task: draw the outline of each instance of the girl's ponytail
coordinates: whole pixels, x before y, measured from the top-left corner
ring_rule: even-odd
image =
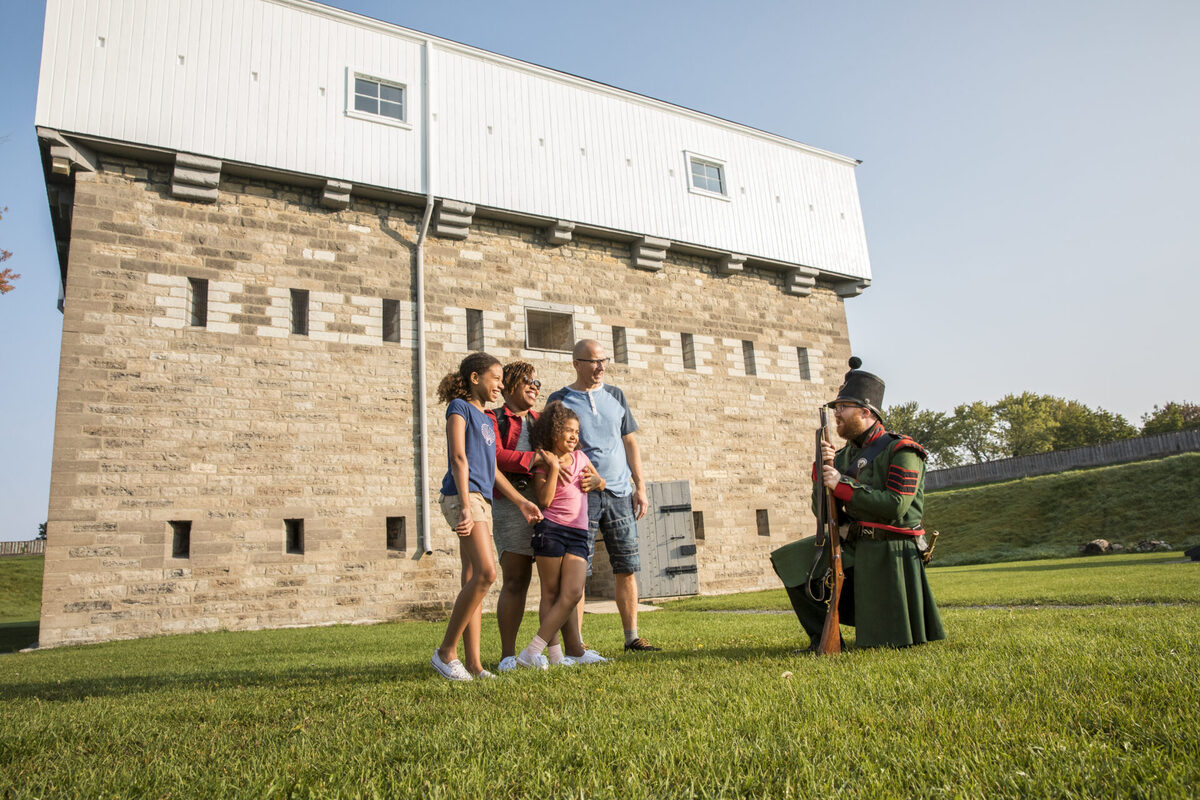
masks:
[[[436,390],[439,401],[448,403],[457,398],[469,399],[471,395],[470,375],[475,374],[482,374],[493,366],[500,363],[498,359],[484,352],[477,352],[469,355],[462,360],[457,371],[448,374],[442,378]]]

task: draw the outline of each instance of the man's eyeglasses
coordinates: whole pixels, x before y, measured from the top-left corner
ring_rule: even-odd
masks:
[[[523,378],[523,383],[536,389],[540,390],[542,384],[541,384],[540,380],[535,379]]]
[[[580,362],[589,363],[595,366],[604,367],[610,360],[609,358],[591,359],[579,359],[575,359],[575,361]]]

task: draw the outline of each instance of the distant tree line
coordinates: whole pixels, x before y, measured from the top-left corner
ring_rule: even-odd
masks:
[[[931,468],[942,468],[1106,443],[1139,436],[1200,427],[1200,405],[1184,402],[1170,402],[1143,415],[1141,430],[1131,424],[1121,415],[1058,397],[1026,392],[1018,395],[1011,394],[992,404],[979,401],[958,405],[951,414],[921,408],[914,401],[884,408],[887,429],[909,435],[929,450]]]

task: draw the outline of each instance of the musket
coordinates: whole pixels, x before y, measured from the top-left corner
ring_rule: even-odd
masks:
[[[819,656],[842,653],[842,641],[838,608],[844,580],[841,545],[835,496],[823,483],[823,468],[825,464],[822,453],[822,443],[831,441],[826,408],[820,408],[821,427],[816,432],[818,475],[816,490],[820,492],[817,503],[818,519],[817,544],[823,546],[828,557],[828,568],[825,576],[827,612],[821,635],[816,651]]]

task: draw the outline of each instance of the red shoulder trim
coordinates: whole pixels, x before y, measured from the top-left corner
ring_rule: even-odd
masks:
[[[913,449],[923,460],[927,459],[928,454],[926,449],[910,437],[902,434],[893,434],[899,437],[892,445],[891,450],[894,452],[901,449]]]

